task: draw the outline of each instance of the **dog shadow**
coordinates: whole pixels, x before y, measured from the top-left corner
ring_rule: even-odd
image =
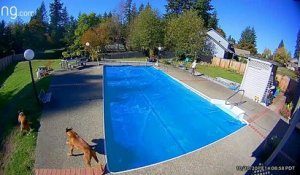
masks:
[[[74,154],[74,152],[72,156],[75,157],[79,156],[83,156],[85,154],[82,153]]]
[[[98,139],[93,139],[92,141],[95,145],[90,146],[96,151],[96,152],[100,154],[105,155],[105,151],[104,146],[105,140],[102,138]]]

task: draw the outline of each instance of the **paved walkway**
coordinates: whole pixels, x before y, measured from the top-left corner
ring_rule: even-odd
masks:
[[[53,168],[57,169],[66,168],[84,168],[83,158],[80,152],[74,152],[79,153],[78,156],[67,156],[68,148],[66,144],[66,137],[65,133],[66,127],[71,127],[83,138],[91,145],[93,145],[97,153],[98,159],[104,164],[104,151],[103,147],[104,143],[103,136],[102,113],[102,73],[99,67],[92,67],[81,70],[75,70],[56,72],[55,74],[49,90],[52,92],[52,98],[50,103],[46,104],[40,121],[41,127],[40,126],[37,142],[36,157],[35,168],[40,169]],[[96,163],[92,161],[93,165]]]
[[[96,148],[100,161],[104,163],[103,138],[103,129],[102,122],[103,118],[102,87],[102,66],[76,71],[62,72],[57,73],[51,85],[51,90],[53,94],[53,99],[51,103],[45,107],[41,121],[41,127],[38,137],[35,168],[39,171],[39,169],[53,169],[76,168],[83,168],[82,156],[70,157],[66,156],[67,150],[65,132],[65,127],[72,127],[76,131],[88,142]],[[247,102],[240,106],[247,114],[246,119],[250,124],[237,132],[209,146],[177,159],[153,166],[129,172],[122,174],[245,174],[246,171],[237,171],[235,166],[244,165],[250,166],[255,163],[256,159],[255,153],[262,144],[265,138],[272,132],[273,128],[281,129],[281,125],[277,125],[282,121],[279,115],[247,98]],[[184,71],[170,67],[164,68],[165,72],[185,83],[211,98],[221,99],[225,99],[234,93],[232,91],[210,81],[191,75]],[[231,100],[233,102],[240,99],[239,95]]]

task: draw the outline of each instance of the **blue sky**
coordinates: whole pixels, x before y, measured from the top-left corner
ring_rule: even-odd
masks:
[[[254,27],[257,35],[257,47],[259,52],[262,52],[266,47],[274,51],[277,47],[279,43],[283,38],[286,47],[291,52],[293,57],[295,48],[297,32],[300,30],[300,1],[290,0],[212,0],[212,4],[215,8],[218,14],[219,22],[220,27],[224,30],[227,36],[231,35],[238,41],[243,30],[248,26]],[[61,0],[67,7],[70,14],[76,17],[78,16],[79,12],[86,13],[94,12],[101,13],[117,10],[120,5],[122,0]],[[18,11],[35,11],[37,7],[41,4],[42,0],[0,0],[0,9],[4,6],[11,7],[16,6]],[[158,9],[161,14],[165,13],[166,0],[133,0],[138,6],[143,2],[145,4],[149,2],[154,8]],[[3,19],[7,21],[13,21],[11,18],[4,15],[2,17],[0,12],[0,19]],[[49,4],[52,0],[44,0],[44,1],[48,9]],[[28,21],[30,17],[22,17],[23,21]]]

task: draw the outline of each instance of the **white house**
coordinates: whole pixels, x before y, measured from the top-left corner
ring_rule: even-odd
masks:
[[[208,41],[207,45],[208,44],[212,46],[213,55],[217,57],[222,58],[231,59],[233,56],[234,52],[231,50],[232,46],[227,40],[216,31],[214,29],[210,29],[207,31]]]

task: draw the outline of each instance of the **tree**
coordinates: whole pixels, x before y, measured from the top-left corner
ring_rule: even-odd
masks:
[[[209,21],[212,16],[211,12],[214,8],[213,7],[210,3],[211,3],[211,0],[196,0],[196,2],[194,4],[194,8],[197,12],[199,17],[200,16],[204,21],[204,26],[207,27],[209,26]]]
[[[61,24],[62,26],[62,15],[63,7],[63,3],[60,2],[60,0],[54,0],[54,2],[52,3],[50,3],[50,25],[53,29],[57,29]]]
[[[24,47],[26,48],[30,48],[36,50],[42,51],[46,49],[48,47],[48,43],[44,41],[47,41],[47,34],[45,28],[44,23],[37,19],[33,19],[25,26],[24,35]]]
[[[50,35],[53,42],[53,47],[60,47],[64,45],[62,42],[62,40],[64,32],[64,26],[66,22],[65,20],[66,20],[68,15],[66,10],[63,6],[63,3],[60,2],[60,0],[54,0],[53,3],[50,3]]]
[[[3,19],[0,24],[0,58],[2,58],[3,57],[11,54],[12,44],[12,37],[11,37],[12,35],[10,27],[6,26],[5,22]]]
[[[31,18],[28,24],[24,25],[23,38],[24,42],[23,43],[23,47],[26,48],[30,48],[41,51],[47,49],[45,48],[49,48],[49,46],[52,42],[52,41],[49,36],[48,29],[49,28],[48,19],[46,8],[44,2],[42,2],[39,8],[37,8],[36,12]]]
[[[108,16],[107,12],[104,12],[103,16],[103,20],[104,19],[108,18]]]
[[[289,53],[288,52],[284,46],[279,48],[278,48],[274,54],[274,60],[279,63],[286,65],[289,61],[291,57],[291,54]]]
[[[78,18],[77,26],[74,33],[75,35],[74,44],[72,45],[72,49],[75,50],[80,49],[83,45],[81,43],[81,38],[84,33],[89,29],[98,25],[101,21],[99,17],[94,13],[92,13],[88,15],[84,13],[85,14],[81,14]]]
[[[125,18],[125,23],[127,23],[127,24],[131,22],[132,16],[132,0],[126,0],[124,8]]]
[[[153,11],[151,7],[148,7],[137,16],[134,21],[131,27],[129,37],[129,44],[132,48],[137,49],[143,49],[141,48],[148,49],[152,49],[157,48],[159,44],[163,42],[163,27],[157,11]]]
[[[69,19],[69,21],[65,26],[64,40],[64,44],[65,42],[67,46],[71,46],[74,43],[75,39],[75,35],[74,35],[77,25],[77,21],[72,15]]]
[[[255,45],[256,45],[256,35],[255,31],[253,27],[252,28],[249,26],[247,27],[246,27],[244,31],[242,31],[241,37],[239,41],[239,43],[249,43]]]
[[[106,23],[102,23],[97,26],[92,28],[91,28],[85,32],[84,33],[82,36],[81,40],[81,44],[84,45],[85,45],[86,42],[88,42],[90,43],[90,47],[92,47],[94,48],[98,46],[99,47],[104,48],[107,43],[108,45],[109,41],[109,30],[107,26],[103,24],[105,24]]]
[[[106,26],[106,28],[107,28],[109,32],[108,31],[109,39],[110,39],[109,42],[112,43],[120,43],[124,44],[122,40],[123,35],[122,34],[123,30],[122,32],[123,29],[119,21],[118,22],[118,18],[117,16],[113,16],[111,17],[106,20],[105,21],[102,25]]]
[[[216,30],[219,34],[225,38],[226,38],[226,33],[222,30],[224,29],[218,28]]]
[[[218,27],[218,23],[217,12],[214,10],[210,17],[208,21],[208,28],[212,28],[216,30]],[[226,34],[224,32],[222,29],[221,29],[219,29],[223,31],[222,33]]]
[[[242,31],[241,37],[238,44],[238,48],[247,50],[251,52],[251,54],[255,54],[257,53],[256,44],[256,35],[255,31],[253,27],[248,26],[248,27],[244,28],[246,29]]]
[[[141,3],[138,10],[138,14],[142,13],[141,12],[145,10],[144,4],[142,3]]]
[[[132,6],[131,16],[131,20],[134,20],[137,15],[138,15],[138,11],[136,5],[136,3],[133,3]]]
[[[165,44],[170,48],[176,51],[185,52],[183,53],[193,54],[196,52],[202,52],[204,47],[205,39],[202,33],[205,33],[204,23],[202,19],[197,16],[197,12],[195,11],[186,11],[181,16],[180,14],[178,18],[173,18],[168,21],[166,25]]]
[[[300,60],[300,31],[299,29],[297,36],[295,50],[294,54],[294,58],[299,58]]]
[[[48,26],[48,18],[46,8],[44,1],[43,0],[40,6],[36,11],[35,15],[31,17],[33,18],[30,19],[35,19],[41,21],[43,23],[44,23],[45,26]]]
[[[13,23],[9,24],[9,26],[11,29],[13,43],[12,44],[12,48],[15,52],[16,53],[21,53],[23,50],[24,34],[24,30],[25,26],[22,20],[18,19]]]
[[[193,6],[193,0],[167,0],[167,5],[165,5],[167,13],[167,16],[172,15],[177,15],[181,14],[185,11],[187,10],[191,10]]]
[[[227,39],[227,40],[233,44],[236,44],[236,41],[230,34]]]
[[[101,23],[96,26],[91,28],[84,32],[81,38],[81,45],[85,45],[85,43],[89,42],[90,44],[90,46],[86,49],[88,49],[91,55],[93,60],[96,60],[99,55],[98,54],[99,52],[104,50],[106,44],[107,45],[110,41],[110,29],[111,21],[107,20],[107,21]]]
[[[249,51],[250,51],[251,54],[256,55],[257,53],[257,49],[254,45],[250,43],[242,42],[243,43],[239,43],[237,46],[237,48],[242,49]]]
[[[278,46],[278,48],[285,47],[283,40],[282,39]]]
[[[262,56],[263,58],[271,60],[272,58],[272,51],[270,49],[266,48],[265,48],[262,54]]]
[[[70,20],[69,15],[67,11],[67,9],[65,6],[62,10],[61,19],[62,26],[68,25],[69,21]]]

